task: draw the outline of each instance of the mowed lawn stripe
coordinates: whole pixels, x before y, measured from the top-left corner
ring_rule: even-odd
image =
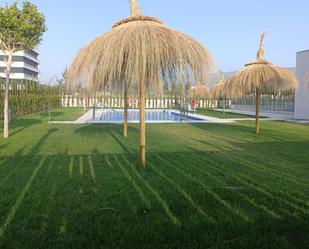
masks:
[[[169,207],[167,203],[152,186],[144,179],[143,178],[137,170],[136,171],[135,165],[132,165],[125,156],[126,155],[122,155],[124,159],[129,166],[131,170],[137,177],[146,187],[155,197],[162,208],[170,219],[174,225],[180,226],[181,224],[179,220],[172,212]]]
[[[30,178],[26,184],[12,208],[11,208],[5,221],[1,226],[0,224],[0,238],[3,236],[6,230],[11,223],[14,219],[16,214],[22,203],[26,195],[31,187],[32,183],[37,175],[39,171],[42,167],[43,166],[46,159],[47,158],[42,158],[38,164],[35,168]]]
[[[240,190],[248,189],[252,188],[250,186],[242,185],[242,187],[227,184],[227,183],[216,176],[209,171],[205,170],[201,163],[199,166],[195,165],[190,165],[190,168],[193,169],[201,175],[205,175],[206,176],[212,180],[214,184],[214,186],[210,186],[207,188],[212,189],[221,189],[230,190],[230,193],[233,194],[237,193],[236,195],[247,202],[252,206],[258,209],[260,209],[275,218],[282,218],[282,216],[281,216],[271,209],[264,205],[260,203],[257,203],[255,199],[251,198],[245,194],[243,194]],[[188,168],[182,167],[182,164],[178,164],[176,165],[185,169],[183,170],[188,170]],[[187,158],[183,158],[183,160],[189,159]],[[163,158],[160,159],[164,160]],[[181,154],[180,157],[182,157]]]
[[[250,177],[249,175],[238,172],[232,170],[228,167],[224,167],[219,163],[214,162],[216,161],[210,161],[210,159],[208,158],[201,158],[198,156],[193,158],[202,163],[208,162],[206,166],[211,168],[211,169],[224,174],[227,174],[233,178],[241,183],[249,186],[263,194],[271,199],[276,199],[282,202],[286,205],[303,212],[307,214],[308,210],[289,201],[286,199],[277,195],[276,192],[285,195],[279,191],[281,190],[271,189],[264,184],[257,182],[251,178]],[[271,193],[274,192],[276,193]],[[286,195],[285,198],[287,197]]]
[[[188,173],[177,167],[176,167],[171,163],[165,160],[161,157],[156,155],[157,156],[159,160],[161,160],[163,164],[172,168],[178,173],[184,177],[189,179],[193,182],[197,183],[198,184],[206,190],[204,191],[208,194],[219,203],[229,210],[231,212],[238,216],[242,219],[247,222],[253,223],[253,218],[249,216],[246,212],[237,207],[233,207],[229,202],[221,198],[216,192],[211,189],[203,182],[198,179],[190,173]]]

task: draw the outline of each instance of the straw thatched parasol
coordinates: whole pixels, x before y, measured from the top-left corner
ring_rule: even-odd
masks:
[[[175,83],[185,85],[189,83],[194,85],[197,82],[205,82],[210,69],[214,66],[212,58],[203,45],[186,35],[170,29],[157,19],[152,17],[143,16],[135,0],[131,0],[131,15],[130,17],[120,21],[113,26],[112,30],[98,37],[80,51],[71,66],[69,73],[69,80],[73,83],[80,80],[91,86],[93,91],[108,85],[110,89],[117,91],[124,91],[128,94],[134,91],[139,93],[140,117],[140,164],[145,167],[145,99],[146,91],[157,92],[161,90],[164,84],[171,84]]]
[[[227,97],[226,80],[224,79],[224,75],[221,71],[220,73],[221,77],[217,84],[215,84],[212,88],[210,92],[210,94],[212,98],[217,100],[219,99],[223,99]]]
[[[222,99],[224,99],[226,95],[226,83],[218,83],[214,85],[210,91],[210,93],[211,97],[215,100]]]
[[[188,94],[189,97],[195,99],[200,99],[206,97],[210,96],[209,95],[209,90],[207,86],[203,85],[195,85],[197,86],[193,86],[189,89]]]
[[[231,96],[235,98],[243,96],[249,94],[255,93],[256,97],[256,133],[259,134],[259,116],[260,94],[264,92],[279,92],[284,91],[290,89],[295,89],[297,86],[297,80],[294,74],[290,71],[286,69],[281,68],[269,62],[265,59],[264,50],[264,40],[265,34],[263,33],[261,37],[259,49],[257,55],[257,59],[245,65],[245,67],[239,71],[228,80],[227,85],[228,91]]]
[[[228,98],[226,83],[223,72],[220,72],[221,78],[218,83],[213,86],[210,92],[211,97],[215,100],[219,100],[223,99],[224,100],[223,107],[223,113],[225,113],[226,98]]]

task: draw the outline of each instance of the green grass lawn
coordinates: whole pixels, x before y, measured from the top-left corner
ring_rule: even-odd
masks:
[[[51,121],[74,121],[84,114],[84,109],[82,108],[77,108],[71,107],[73,108],[57,109],[52,111],[51,114]],[[42,113],[43,117],[48,117],[48,113]],[[89,109],[85,110],[88,111]]]
[[[129,139],[123,139],[121,135],[122,125],[65,125],[47,124],[47,115],[35,114],[11,122],[11,135],[8,141],[0,140],[0,249],[27,248],[31,249],[74,248],[175,248],[179,249],[188,248],[234,248],[301,249],[308,248],[309,214],[309,126],[267,121],[261,123],[262,129],[260,137],[254,134],[254,122],[244,121],[231,124],[153,124],[147,126],[147,169],[141,169],[137,166],[138,158],[138,125],[129,125]],[[55,110],[60,113],[57,118],[65,120],[70,114],[65,111]]]
[[[246,118],[254,118],[254,116],[247,115],[241,114],[227,113],[229,112],[223,113],[222,111],[218,111],[213,109],[209,109],[201,108],[197,110],[196,114],[204,115],[217,118],[223,119]]]

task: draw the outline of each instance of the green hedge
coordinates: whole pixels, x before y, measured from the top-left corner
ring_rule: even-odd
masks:
[[[50,102],[51,108],[57,108],[61,107],[60,86],[51,86],[40,84],[36,82],[30,81],[17,81],[11,80],[10,83],[9,98],[10,120],[24,115],[48,110],[49,99],[50,97]],[[5,80],[0,79],[0,114],[1,120],[3,119],[4,99]]]

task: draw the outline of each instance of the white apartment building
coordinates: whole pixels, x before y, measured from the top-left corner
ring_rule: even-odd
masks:
[[[309,120],[309,49],[307,50],[301,51],[297,53],[297,62],[296,73],[299,81],[299,85],[297,91],[296,89],[295,107],[294,118],[296,119],[300,119]]]
[[[39,80],[39,55],[37,51],[33,50],[22,50],[24,51],[19,51],[13,54],[13,61],[11,70],[10,79],[17,80],[30,80],[38,82]],[[0,78],[5,78],[6,76],[5,72],[6,68],[5,61],[4,63],[5,57],[4,52],[0,50]]]

